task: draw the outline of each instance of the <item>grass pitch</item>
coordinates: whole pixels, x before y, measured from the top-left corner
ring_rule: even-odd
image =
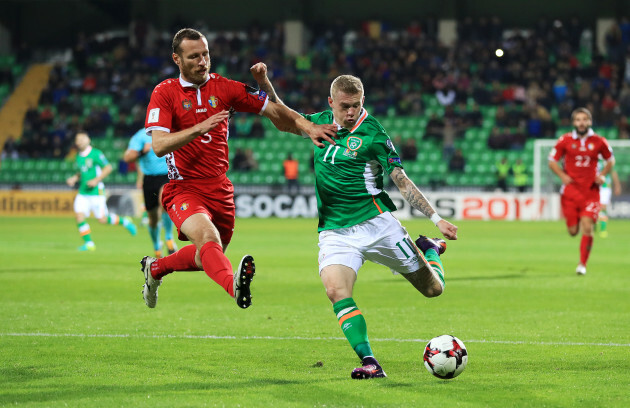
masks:
[[[97,250],[89,254],[75,251],[81,243],[72,218],[0,218],[0,406],[69,407],[277,407],[433,406],[438,407],[624,407],[630,406],[630,258],[628,254],[629,221],[611,220],[608,239],[596,238],[586,277],[575,276],[580,238],[569,238],[562,222],[458,222],[460,240],[450,243],[443,259],[446,270],[447,291],[437,299],[425,299],[404,280],[378,265],[366,264],[360,271],[354,297],[366,318],[372,346],[389,377],[381,380],[351,381],[350,372],[359,362],[341,332],[318,277],[316,220],[239,219],[228,255],[234,266],[245,252],[256,258],[257,274],[253,284],[253,306],[244,311],[202,272],[176,273],[164,279],[156,309],[147,309],[141,297],[142,278],[139,260],[153,251],[145,228],[132,238],[125,230],[90,221]],[[431,337],[448,333],[459,337],[467,346],[470,360],[464,373],[447,382],[430,376],[421,363],[422,348]],[[438,233],[427,219],[403,222],[412,235]]]

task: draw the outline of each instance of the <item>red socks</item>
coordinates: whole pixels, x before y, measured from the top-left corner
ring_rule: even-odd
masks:
[[[217,242],[208,242],[201,247],[200,254],[202,263],[205,273],[225,290],[229,294],[234,298],[233,281],[233,273],[231,264],[227,257],[224,255],[222,247]]]
[[[208,242],[201,247],[200,256],[203,268],[206,274],[218,284],[229,294],[234,298],[233,281],[233,273],[231,263],[224,254],[221,245],[215,242]],[[151,268],[151,274],[156,279],[161,279],[165,276],[175,271],[196,271],[200,270],[195,261],[196,249],[196,245],[190,244],[180,249],[173,254],[160,259],[152,263]]]
[[[197,271],[201,269],[195,263],[196,246],[192,244],[189,245],[185,246],[174,253],[158,260],[152,263],[151,268],[151,274],[156,279],[161,279],[166,275],[174,271]]]
[[[592,246],[593,240],[593,236],[590,236],[582,235],[581,239],[580,248],[580,262],[581,264],[586,266],[590,253]]]

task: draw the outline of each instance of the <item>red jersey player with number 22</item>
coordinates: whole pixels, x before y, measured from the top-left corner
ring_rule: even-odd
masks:
[[[158,259],[146,256],[141,261],[144,276],[143,297],[147,306],[154,309],[157,302],[157,290],[164,276],[175,271],[203,271],[233,297],[240,308],[248,308],[251,304],[250,284],[255,273],[254,258],[250,255],[244,255],[235,273],[224,252],[232,237],[235,219],[234,188],[226,174],[229,167],[228,154],[228,129],[229,111],[256,113],[268,117],[278,129],[308,135],[316,145],[323,146],[324,140],[332,143],[337,130],[332,126],[314,125],[296,112],[272,100],[263,92],[211,72],[208,43],[204,35],[194,29],[186,28],[175,34],[172,45],[172,57],[180,72],[179,78],[166,79],[154,88],[147,111],[145,126],[147,133],[152,136],[153,149],[159,157],[166,155],[170,182],[164,186],[162,204],[177,228],[180,240],[190,240],[191,244],[164,258]]]
[[[578,108],[572,112],[573,131],[560,137],[549,155],[549,167],[561,180],[563,184],[561,188],[561,205],[568,231],[571,236],[576,236],[581,228],[582,234],[580,249],[580,261],[576,269],[577,275],[585,275],[587,261],[592,247],[594,226],[597,221],[600,208],[599,187],[604,183],[606,175],[611,171],[615,161],[612,150],[605,138],[594,133],[592,129],[592,117],[590,111],[584,108]],[[599,156],[605,160],[605,166],[599,174],[597,168]],[[564,156],[564,170],[558,163]]]

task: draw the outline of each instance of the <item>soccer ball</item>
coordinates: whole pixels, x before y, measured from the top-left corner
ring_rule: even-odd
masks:
[[[462,373],[467,364],[468,358],[467,350],[463,342],[457,338],[451,335],[442,335],[431,339],[426,346],[423,357],[424,364],[427,370],[436,377],[443,379],[450,379],[455,377]]]

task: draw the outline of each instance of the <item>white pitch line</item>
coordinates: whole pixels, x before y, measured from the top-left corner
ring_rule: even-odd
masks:
[[[165,339],[201,339],[220,340],[225,339],[248,340],[276,340],[283,341],[304,340],[308,341],[319,340],[346,340],[346,337],[302,337],[250,336],[230,336],[208,335],[154,335],[132,334],[91,334],[69,333],[37,333],[0,333],[0,337],[67,337],[90,338],[142,338]],[[465,343],[480,343],[497,344],[520,345],[583,346],[627,347],[630,347],[630,343],[603,343],[599,342],[595,343],[583,342],[547,342],[496,340],[465,339]],[[427,343],[430,339],[408,339],[386,338],[374,338],[369,341],[376,342],[404,342]]]

